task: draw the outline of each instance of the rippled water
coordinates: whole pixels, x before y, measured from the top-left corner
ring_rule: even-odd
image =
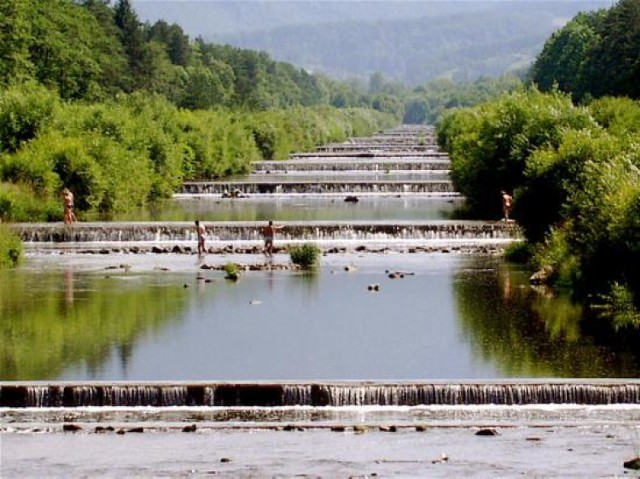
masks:
[[[63,434],[60,419],[47,423],[22,425],[11,420],[0,437],[3,457],[0,470],[4,477],[171,477],[215,475],[225,477],[287,477],[300,476],[329,477],[545,477],[638,477],[638,472],[625,469],[622,464],[640,453],[639,407],[552,407],[534,408],[489,407],[485,408],[425,408],[403,409],[365,408],[322,411],[312,410],[251,410],[259,422],[228,423],[208,422],[213,410],[173,410],[166,413],[141,410],[120,411],[114,419],[107,410],[94,417],[81,411],[64,411],[65,421],[79,425],[80,431]],[[492,428],[496,436],[478,436],[474,433],[483,428]],[[96,427],[113,424],[115,430],[96,433]],[[195,427],[195,432],[181,432],[185,426]]]

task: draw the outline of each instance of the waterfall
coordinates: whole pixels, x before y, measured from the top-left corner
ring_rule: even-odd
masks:
[[[0,384],[0,407],[19,408],[29,407],[144,406],[160,407],[179,406],[261,406],[266,407],[289,406],[377,406],[460,405],[490,405],[572,404],[589,405],[626,404],[640,404],[640,381],[601,381],[587,382],[569,381],[565,382],[453,383],[380,383],[306,383],[292,384],[286,383],[156,384],[134,384],[130,383],[110,384],[18,384],[6,383]]]

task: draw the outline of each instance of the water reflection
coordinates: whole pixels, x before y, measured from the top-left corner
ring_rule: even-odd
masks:
[[[124,274],[101,276],[74,273],[74,266],[66,266],[63,270],[34,272],[21,269],[0,272],[0,340],[2,347],[0,358],[0,380],[38,380],[59,378],[69,367],[80,367],[86,370],[87,379],[98,376],[104,363],[115,353],[125,370],[137,342],[148,333],[179,319],[179,314],[185,303],[185,293],[175,285],[163,285],[160,281],[141,282]]]
[[[528,285],[528,273],[495,260],[476,259],[475,269],[457,272],[454,286],[460,314],[460,323],[477,357],[494,362],[504,376],[511,377],[640,377],[640,365],[637,353],[627,350],[595,344],[594,339],[582,331],[582,326],[588,319],[582,306],[574,303],[568,295],[555,294],[548,290],[536,290]]]
[[[584,321],[585,312],[566,296],[535,292],[528,284],[526,272],[509,267],[497,258],[439,255],[323,257],[323,266],[314,273],[295,273],[283,271],[247,272],[239,283],[223,280],[224,272],[200,269],[202,261],[180,256],[185,268],[167,272],[147,265],[148,271],[137,270],[147,260],[139,257],[131,270],[79,267],[80,259],[69,265],[34,263],[15,270],[0,272],[0,380],[122,380],[280,380],[339,379],[408,380],[526,377],[640,377],[638,352],[630,348],[595,343],[592,333],[593,323]],[[385,269],[416,272],[402,279],[389,279]],[[368,291],[367,285],[380,284],[379,292]],[[353,264],[356,271],[345,271],[345,266]]]
[[[135,221],[192,221],[197,218],[203,221],[330,221],[351,220],[355,221],[378,220],[439,220],[452,218],[462,203],[462,199],[415,196],[400,196],[396,197],[382,196],[362,196],[357,204],[343,202],[342,196],[326,197],[286,197],[266,198],[254,197],[243,199],[222,199],[218,197],[181,197],[158,204],[145,210],[101,218],[86,216],[84,220]]]

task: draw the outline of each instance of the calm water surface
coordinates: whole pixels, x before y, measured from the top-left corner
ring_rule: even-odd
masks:
[[[272,197],[256,196],[239,199],[222,199],[218,195],[204,196],[182,195],[149,210],[139,211],[109,219],[119,221],[191,221],[197,218],[204,221],[291,221],[336,221],[343,220],[366,221],[409,220],[443,220],[452,218],[463,201],[459,198],[441,198],[430,196],[409,195],[397,196],[359,195],[359,203],[345,203],[343,195],[319,197],[296,195]],[[81,220],[91,220],[96,218],[81,218]]]
[[[220,271],[200,271],[201,261],[194,255],[116,255],[34,254],[20,269],[0,272],[0,307],[3,353],[0,357],[0,380],[348,380],[406,380],[541,377],[640,377],[638,353],[595,343],[588,327],[578,324],[583,311],[566,298],[538,294],[527,285],[527,273],[509,267],[496,258],[440,254],[404,255],[326,256],[315,275],[287,272],[247,272],[238,283],[227,282]],[[262,257],[208,256],[203,262],[213,263],[266,261]],[[388,279],[385,270],[409,272],[403,279]],[[380,284],[380,292],[368,291],[371,284]],[[356,271],[345,272],[346,265],[355,265]],[[276,263],[289,261],[284,255],[275,259]],[[199,274],[212,282],[196,279]]]

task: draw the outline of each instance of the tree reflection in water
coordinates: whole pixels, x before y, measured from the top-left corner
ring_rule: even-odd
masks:
[[[640,377],[640,362],[638,353],[619,344],[598,344],[596,337],[603,334],[600,329],[593,329],[594,320],[582,306],[573,302],[568,294],[555,293],[550,290],[536,290],[529,285],[527,272],[494,258],[477,257],[472,268],[459,271],[455,277],[454,288],[459,314],[460,324],[475,354],[487,361],[493,362],[505,377],[591,377],[595,378],[618,377]]]
[[[0,380],[39,380],[60,378],[68,368],[86,368],[90,375],[99,371],[112,355],[117,354],[125,370],[132,349],[138,339],[149,332],[165,327],[172,321],[179,321],[181,311],[189,296],[176,282],[164,284],[153,280],[128,276],[124,273],[105,275],[75,273],[71,265],[62,270],[33,273],[22,269],[0,271],[0,340],[2,347],[0,358]]]

